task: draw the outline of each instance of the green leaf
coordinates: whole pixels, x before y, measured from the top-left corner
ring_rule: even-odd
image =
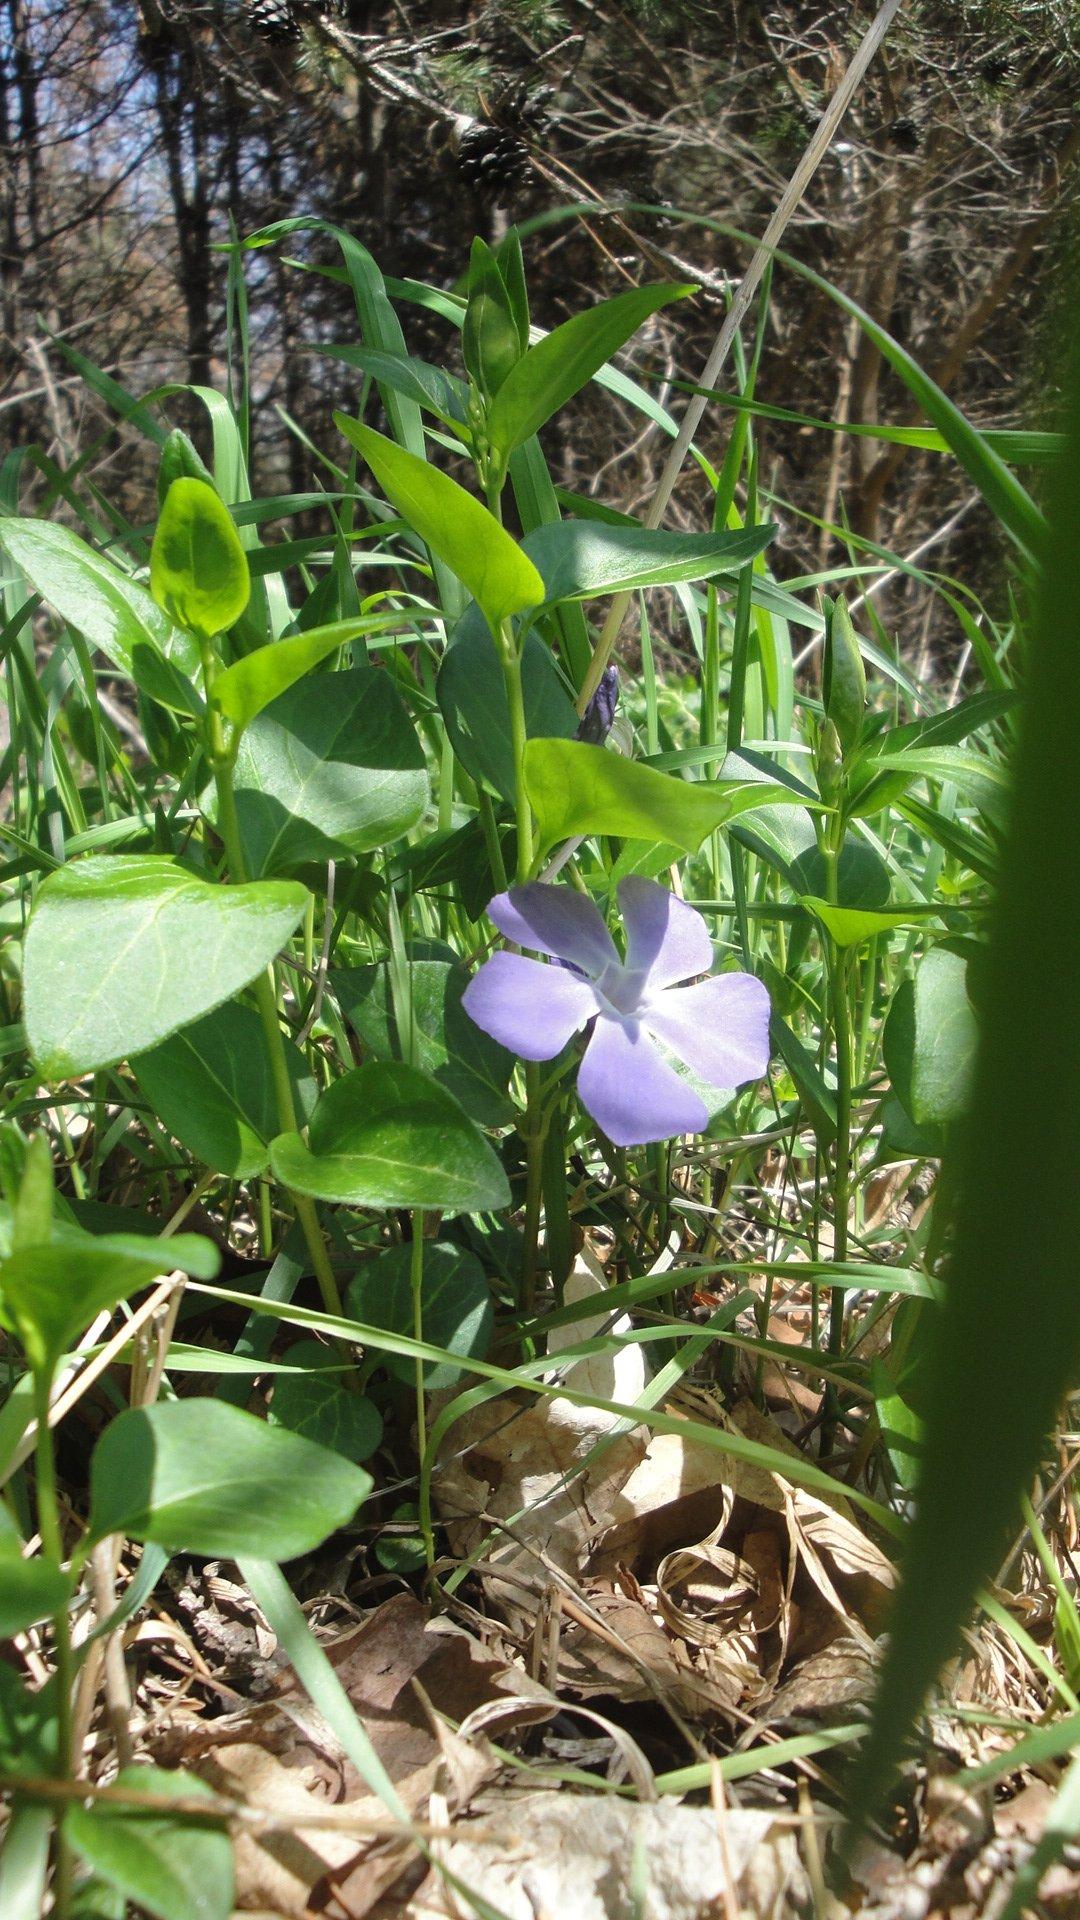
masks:
[[[504,380],[489,411],[488,428],[492,447],[505,458],[527,440],[617,352],[654,311],[695,291],[693,284],[669,283],[630,289],[572,317],[528,350]]]
[[[6,1540],[0,1547],[0,1639],[6,1639],[67,1608],[71,1595],[71,1579],[61,1568],[40,1557],[28,1559],[22,1557],[17,1546],[10,1546]]]
[[[148,1235],[92,1235],[60,1219],[53,1224],[49,1241],[35,1246],[22,1246],[0,1262],[0,1298],[6,1323],[14,1325],[34,1365],[51,1366],[96,1315],[165,1273],[178,1269],[205,1279],[215,1276],[221,1260],[213,1243],[196,1235],[180,1234],[163,1239]]]
[[[517,331],[521,353],[525,352],[529,346],[530,334],[529,305],[520,235],[516,227],[510,227],[506,233],[498,249],[496,258]]]
[[[319,1199],[383,1209],[409,1207],[439,1209],[451,1214],[501,1208],[509,1204],[509,1186],[495,1154],[452,1095],[425,1074],[405,1065],[371,1062],[342,1076],[322,1097],[311,1120],[307,1146],[296,1134],[283,1134],[272,1144],[271,1163],[277,1178],[291,1188]]]
[[[859,645],[846,604],[841,598],[825,605],[826,628],[822,664],[822,692],[826,717],[835,727],[845,755],[852,753],[857,746],[862,729],[866,697],[866,677]]]
[[[161,447],[156,483],[159,510],[163,506],[170,487],[177,480],[183,478],[197,478],[214,489],[213,475],[206,466],[190,438],[182,429],[176,428],[170,432]]]
[[[233,1850],[227,1830],[204,1819],[113,1805],[103,1800],[69,1804],[62,1823],[65,1839],[105,1880],[121,1888],[128,1899],[159,1920],[228,1920],[234,1901]],[[112,1785],[119,1790],[171,1800],[214,1800],[213,1790],[196,1775],[144,1766],[122,1768]]]
[[[943,946],[925,953],[912,978],[903,982],[895,994],[885,1026],[883,1041],[885,1062],[895,1091],[908,1115],[917,1127],[949,1124],[963,1114],[968,1103],[979,1034],[967,989],[967,961]]]
[[[163,1125],[208,1168],[234,1179],[250,1179],[264,1172],[269,1164],[269,1144],[280,1128],[273,1080],[260,1017],[250,1006],[233,1000],[169,1037],[156,1048],[131,1060],[140,1087]],[[288,1040],[282,1042],[295,1105],[305,1119],[315,1103],[316,1086],[303,1055]]]
[[[150,568],[151,591],[159,606],[180,625],[207,638],[227,631],[244,613],[251,591],[248,562],[232,518],[214,487],[197,478],[185,477],[172,481],[160,513],[151,549]]]
[[[927,919],[927,910],[920,911],[917,904],[898,904],[895,909],[876,910],[858,909],[832,903],[809,894],[803,894],[800,901],[824,925],[838,946],[845,947],[859,944],[878,935],[901,927],[922,926]]]
[[[468,773],[492,787],[504,800],[513,801],[515,789],[515,768],[508,699],[498,651],[481,612],[474,602],[458,623],[441,663],[436,684],[437,696],[454,752]],[[527,737],[575,737],[579,718],[549,648],[533,632],[526,635],[522,655],[522,683]]]
[[[204,702],[192,682],[200,667],[197,642],[165,616],[149,593],[70,530],[50,522],[0,518],[0,545],[62,619],[151,697],[179,711],[198,715]]]
[[[50,1774],[55,1770],[57,1734],[55,1678],[31,1693],[6,1661],[0,1664],[0,1777],[10,1778],[24,1772]],[[5,1844],[0,1855],[6,1855],[8,1838],[5,1833]]]
[[[69,863],[43,882],[27,933],[24,954],[24,1016],[29,1046],[44,1079],[52,1081],[75,1076],[145,1051],[244,988],[273,958],[302,918],[309,895],[299,884],[280,882],[225,886],[204,882],[163,856],[94,856]]]
[[[280,1377],[275,1385],[269,1416],[271,1425],[280,1426],[309,1439],[356,1463],[367,1459],[378,1446],[383,1430],[382,1417],[372,1402],[342,1384],[338,1375],[340,1364],[332,1350],[318,1342],[306,1339],[291,1346],[282,1358],[288,1365],[305,1369],[301,1372]]]
[[[634,526],[614,526],[596,521],[567,519],[535,528],[521,543],[543,578],[545,605],[584,600],[623,591],[706,579],[744,566],[765,550],[777,531],[771,524],[720,533],[685,534]]]
[[[401,1035],[396,1017],[390,970],[386,965],[331,971],[330,982],[342,1011],[368,1050],[379,1060],[404,1059],[415,1044],[415,1064],[449,1091],[474,1121],[489,1128],[507,1124],[515,1112],[506,1092],[515,1057],[480,1029],[460,1005],[469,976],[464,964],[431,958],[413,958],[408,968],[409,1034]]]
[[[485,1357],[491,1344],[493,1313],[490,1289],[478,1259],[449,1242],[425,1242],[423,1253],[422,1314],[423,1340],[463,1357]],[[390,1249],[363,1263],[346,1294],[346,1311],[360,1322],[385,1331],[413,1335],[414,1325],[410,1271],[411,1249],[407,1246]],[[425,1387],[433,1392],[457,1384],[463,1370],[447,1362],[424,1364]],[[396,1378],[411,1384],[416,1378],[415,1362],[408,1356],[384,1353],[380,1363]]]
[[[336,412],[335,423],[366,461],[386,496],[423,541],[456,575],[482,609],[492,631],[497,632],[505,618],[538,605],[544,598],[543,584],[532,562],[485,506],[445,474],[383,436]]]
[[[238,659],[215,679],[213,693],[214,703],[237,727],[244,728],[269,704],[333,652],[355,638],[388,625],[390,620],[397,622],[400,616],[383,613],[338,621],[266,645]]]
[[[489,400],[495,395],[524,350],[512,311],[509,296],[494,254],[482,238],[476,237],[472,243],[468,282],[468,302],[462,328],[462,346],[465,365],[480,394]]]
[[[311,677],[291,687],[257,715],[243,735],[234,770],[236,809],[249,870],[263,875],[381,847],[401,837],[422,815],[428,803],[429,783],[422,748],[401,699],[386,671],[364,665],[332,675]]]
[[[1080,365],[1073,356],[1069,413],[1070,449],[1057,471],[1037,621],[1025,659],[1026,695],[1013,774],[1013,809],[980,994],[980,1041],[967,1112],[945,1159],[957,1191],[947,1288],[922,1351],[923,1460],[870,1735],[851,1785],[853,1819],[864,1819],[884,1793],[908,1729],[941,1666],[957,1646],[979,1585],[993,1575],[1017,1521],[1020,1498],[1045,1455],[1045,1437],[1075,1377],[1080,1353],[1080,1303],[1076,1266],[1080,1230],[1080,1100],[1080,1023],[1075,1016],[1077,955],[1080,950],[1080,890],[1076,882],[1076,741],[1080,733]]]
[[[687,782],[636,763],[606,749],[575,741],[543,739],[529,741],[525,753],[526,784],[544,848],[571,837],[598,834],[667,841],[689,853],[697,850],[706,835],[738,815],[758,807],[806,804],[786,786],[738,776],[697,783]]]
[[[400,394],[418,406],[434,413],[460,434],[464,430],[467,389],[461,381],[420,359],[375,348],[348,343],[327,345],[314,349],[321,354],[347,364],[370,376],[379,386]]]
[[[111,1422],[98,1441],[91,1460],[89,1528],[94,1540],[116,1532],[176,1552],[232,1557],[248,1553],[280,1562],[314,1550],[330,1534],[347,1523],[371,1490],[371,1476],[337,1454],[216,1399],[186,1399],[126,1411]]]

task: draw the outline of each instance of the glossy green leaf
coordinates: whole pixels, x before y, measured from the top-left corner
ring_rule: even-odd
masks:
[[[161,1275],[179,1268],[203,1279],[215,1276],[221,1259],[212,1242],[192,1234],[178,1234],[165,1239],[133,1234],[94,1235],[60,1219],[53,1221],[49,1239],[36,1245],[20,1245],[0,1260],[0,1305],[4,1322],[15,1328],[34,1364],[51,1366],[94,1317]]]
[[[165,616],[149,592],[69,529],[47,521],[5,518],[0,519],[0,541],[13,561],[63,620],[151,697],[181,712],[200,714],[203,701],[192,682],[200,670],[197,642]]]
[[[0,1548],[0,1640],[7,1639],[67,1607],[71,1595],[71,1579],[61,1568],[39,1556],[26,1559],[5,1541]]]
[[[472,778],[484,781],[501,797],[512,802],[515,789],[514,758],[507,693],[498,652],[485,620],[474,602],[459,622],[441,663],[437,680],[437,697],[456,756]],[[578,714],[549,648],[533,633],[527,634],[522,652],[522,684],[527,736],[574,738],[578,724]]]
[[[70,1803],[64,1816],[63,1832],[70,1846],[107,1881],[122,1889],[127,1898],[157,1920],[228,1920],[234,1901],[233,1849],[227,1830],[208,1821],[161,1811],[126,1808],[100,1800]],[[213,1800],[213,1789],[196,1775],[144,1766],[123,1767],[111,1784],[120,1791],[178,1801]]]
[[[280,882],[232,886],[211,885],[161,856],[94,856],[65,865],[42,883],[24,949],[24,1015],[29,1046],[44,1079],[53,1081],[78,1075],[143,1052],[237,993],[275,956],[302,918],[308,895],[300,884]]]
[[[574,836],[599,834],[666,841],[688,852],[696,851],[707,834],[744,812],[760,807],[804,804],[788,787],[739,776],[693,783],[654,770],[605,749],[575,741],[541,739],[528,742],[525,755],[526,784],[544,848]]]
[[[451,1243],[425,1242],[423,1253],[422,1313],[423,1339],[457,1356],[485,1358],[494,1328],[491,1292],[479,1260]],[[391,1332],[414,1335],[410,1248],[405,1246],[390,1249],[363,1263],[346,1294],[346,1311],[364,1324]],[[457,1384],[463,1370],[447,1362],[424,1365],[425,1385],[430,1392]],[[407,1356],[384,1353],[380,1362],[389,1373],[410,1384],[415,1380],[415,1363]]]
[[[184,1399],[126,1411],[111,1422],[98,1441],[91,1460],[89,1529],[94,1540],[116,1532],[176,1552],[232,1557],[246,1553],[279,1562],[316,1549],[328,1535],[347,1523],[371,1490],[371,1476],[339,1455],[217,1399]]]
[[[493,447],[505,457],[529,438],[600,370],[654,311],[695,291],[692,284],[669,283],[630,289],[583,311],[550,332],[525,354],[504,380],[489,411],[488,429]]]
[[[478,1124],[492,1127],[506,1124],[515,1115],[507,1090],[515,1058],[475,1024],[460,1005],[470,975],[462,963],[433,958],[414,958],[409,963],[406,997],[410,1032],[402,1036],[395,1013],[390,971],[387,965],[331,971],[331,986],[344,1015],[372,1055],[382,1060],[404,1059],[415,1046],[415,1064],[449,1091]]]
[[[291,1346],[283,1357],[287,1365],[303,1369],[297,1373],[284,1375],[276,1381],[269,1414],[270,1424],[288,1429],[354,1462],[362,1462],[374,1452],[382,1436],[383,1418],[373,1403],[341,1382],[340,1361],[331,1348],[309,1339]]]
[[[370,1062],[335,1081],[316,1107],[305,1144],[296,1134],[283,1134],[272,1144],[272,1166],[277,1178],[292,1189],[321,1199],[382,1209],[408,1207],[439,1209],[451,1214],[501,1208],[509,1204],[509,1185],[494,1152],[451,1094],[423,1072],[400,1064]]]
[[[597,521],[568,519],[537,527],[521,543],[543,577],[545,604],[584,600],[623,591],[701,580],[742,567],[764,551],[777,532],[772,524],[716,533],[686,534],[635,526],[616,526]]]
[[[293,870],[299,866],[381,847],[401,837],[422,815],[428,803],[429,783],[421,744],[388,672],[363,665],[332,675],[315,676],[293,685],[256,716],[242,737],[234,773],[237,816],[250,872],[261,874]]]
[[[248,604],[251,588],[247,558],[231,516],[214,487],[199,478],[185,477],[172,481],[161,509],[151,549],[150,568],[151,591],[159,606],[179,625],[208,638],[226,631],[239,619]]]
[[[903,982],[896,992],[884,1030],[884,1057],[893,1087],[911,1120],[919,1127],[944,1125],[964,1114],[969,1098],[979,1034],[967,989],[967,965],[964,958],[942,946],[928,951],[919,963],[913,978]]]
[[[482,609],[493,632],[508,618],[540,604],[544,597],[543,583],[532,562],[484,505],[444,473],[374,431],[337,412],[334,422],[367,462],[378,483],[402,517],[455,574]]]
[[[341,646],[362,635],[398,622],[401,616],[381,613],[334,622],[272,643],[240,658],[218,676],[214,683],[214,702],[237,727],[245,727],[270,703]]]
[[[234,1000],[175,1033],[151,1051],[138,1055],[131,1063],[140,1087],[162,1124],[207,1167],[234,1179],[250,1179],[264,1172],[269,1164],[269,1143],[281,1128],[261,1019],[252,1007]],[[295,1108],[305,1120],[315,1102],[316,1086],[303,1055],[286,1039],[283,1044]]]
[[[838,904],[808,894],[801,896],[802,903],[826,928],[839,947],[858,945],[869,939],[898,928],[924,925],[928,915],[901,903],[895,909],[875,910],[860,909]]]

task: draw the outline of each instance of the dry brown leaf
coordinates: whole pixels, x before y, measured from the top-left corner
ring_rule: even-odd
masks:
[[[386,1808],[370,1794],[307,1696],[289,1684],[273,1699],[208,1723],[178,1726],[163,1734],[153,1756],[166,1764],[184,1764],[217,1784],[253,1785],[260,1804],[290,1809],[299,1829],[295,1836],[244,1834],[243,1866],[238,1877],[238,1905],[245,1911],[266,1906],[288,1916],[306,1913],[316,1888],[332,1882],[347,1913],[361,1917],[412,1861],[412,1850],[383,1840],[331,1837],[301,1825],[315,1810],[385,1820]],[[491,1700],[541,1691],[444,1616],[433,1620],[412,1594],[401,1592],[375,1610],[361,1625],[325,1649],[409,1815],[422,1819],[436,1790],[459,1813],[496,1768],[485,1742],[466,1743],[438,1720],[440,1714],[456,1724]]]
[[[663,1802],[643,1806],[610,1796],[583,1797],[566,1793],[486,1794],[476,1803],[476,1813],[499,1837],[471,1847],[455,1836],[468,1830],[459,1823],[448,1842],[440,1844],[440,1862],[509,1920],[536,1920],[564,1914],[574,1920],[613,1920],[613,1916],[638,1913],[646,1920],[713,1920],[725,1911],[725,1896],[731,1895],[745,1920],[787,1920],[808,1909],[808,1890],[794,1835],[768,1812],[727,1810],[722,1844],[715,1810]],[[470,1910],[432,1873],[409,1906],[410,1920],[455,1920]]]

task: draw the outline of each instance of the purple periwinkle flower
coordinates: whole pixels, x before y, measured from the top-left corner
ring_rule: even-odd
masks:
[[[725,1090],[761,1077],[769,1059],[769,997],[762,983],[747,973],[706,974],[714,962],[710,933],[701,914],[654,881],[632,876],[619,883],[618,896],[627,934],[626,959],[621,960],[596,904],[570,887],[531,882],[495,896],[486,912],[507,939],[563,963],[553,966],[507,951],[489,957],[468,985],[462,1002],[475,1024],[527,1060],[548,1060],[560,1053],[574,1034],[593,1022],[579,1073],[577,1091],[586,1109],[615,1146],[638,1145],[705,1129],[709,1115],[703,1100],[662,1057],[657,1040],[703,1081]]]

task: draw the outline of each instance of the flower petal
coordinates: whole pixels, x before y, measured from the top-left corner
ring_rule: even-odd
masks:
[[[487,907],[488,915],[506,938],[515,944],[569,961],[591,976],[619,958],[598,908],[589,897],[570,887],[531,882],[495,896]]]
[[[731,1089],[762,1076],[769,1060],[769,996],[763,984],[749,973],[728,973],[714,976],[693,985],[668,989],[642,1008],[640,1018],[650,1033],[662,1041],[689,1068],[714,1087]]]
[[[484,964],[466,987],[461,1001],[470,1018],[483,1030],[526,1060],[552,1059],[597,1010],[597,999],[589,983],[566,971],[515,954],[497,953]]]
[[[626,970],[644,975],[645,990],[654,992],[709,970],[713,963],[713,948],[708,928],[701,914],[658,883],[634,875],[619,882],[618,897],[627,930]]]
[[[586,1048],[577,1083],[579,1096],[588,1112],[617,1147],[642,1144],[705,1128],[709,1116],[705,1105],[662,1058],[637,1021],[623,1021],[601,1013]]]

